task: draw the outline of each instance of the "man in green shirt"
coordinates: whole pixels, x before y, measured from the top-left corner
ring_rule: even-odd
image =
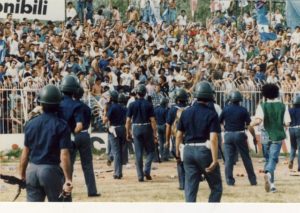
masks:
[[[279,156],[281,148],[282,142],[286,137],[285,131],[284,127],[289,125],[291,121],[290,115],[287,107],[280,101],[279,96],[279,88],[274,84],[267,84],[262,87],[262,94],[266,101],[261,103],[257,108],[256,112],[255,119],[251,124],[251,126],[259,125],[263,122],[265,138],[262,142],[263,148],[263,154],[266,160],[264,169],[265,173],[264,180],[265,178],[265,188],[266,192],[276,192],[276,188],[274,182],[274,173]]]

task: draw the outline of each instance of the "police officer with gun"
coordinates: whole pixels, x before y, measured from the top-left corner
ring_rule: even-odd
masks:
[[[187,92],[183,89],[179,89],[175,91],[175,97],[176,105],[172,107],[171,108],[168,113],[166,123],[166,148],[169,149],[170,140],[171,138],[172,145],[172,149],[171,153],[174,155],[176,152],[175,139],[176,135],[177,121],[178,121],[181,114],[187,107],[188,103],[188,96]],[[179,184],[179,190],[184,190],[185,180],[185,174],[184,167],[182,162],[183,158],[182,160],[178,155],[177,162],[177,169]]]
[[[25,135],[24,148],[22,152],[20,163],[20,173],[21,179],[26,180],[27,201],[34,202],[43,202],[47,196],[48,202],[57,202],[62,201],[61,193],[70,194],[72,190],[72,171],[69,151],[72,147],[72,143],[70,137],[70,130],[68,124],[58,116],[59,105],[61,100],[61,93],[57,87],[53,85],[47,85],[42,90],[40,94],[40,101],[43,111],[41,115],[32,118],[25,126]]]
[[[126,109],[123,107],[118,103],[119,95],[117,91],[111,91],[110,94],[110,100],[111,104],[107,111],[106,115],[104,118],[104,123],[108,122],[109,124],[109,131],[108,135],[114,160],[114,176],[113,174],[114,179],[121,179],[123,176],[122,169],[123,161],[123,151],[124,147],[126,144],[126,131],[125,127],[126,115]]]
[[[185,172],[185,198],[186,202],[196,202],[199,184],[203,179],[204,176],[210,188],[211,192],[209,198],[209,202],[220,202],[222,194],[222,183],[220,169],[218,162],[218,134],[221,130],[217,113],[208,106],[208,102],[212,101],[214,92],[209,83],[207,82],[201,82],[196,85],[194,96],[197,100],[197,102],[183,112],[180,118],[177,126],[176,145],[176,154],[178,158],[180,155],[179,147],[181,143],[185,144],[182,155]]]
[[[229,94],[230,100],[230,104],[225,107],[222,112],[220,116],[220,122],[224,125],[225,131],[224,137],[225,165],[225,174],[227,185],[231,186],[235,185],[235,180],[233,176],[233,171],[235,160],[235,153],[238,151],[240,154],[247,172],[249,181],[251,185],[257,185],[256,177],[253,166],[251,158],[249,152],[249,148],[247,142],[247,136],[245,130],[245,126],[248,126],[248,129],[252,135],[256,145],[255,133],[253,127],[249,126],[251,121],[250,116],[246,108],[242,107],[239,103],[243,100],[242,94],[238,91],[234,91]]]
[[[144,84],[138,85],[136,90],[138,97],[134,102],[130,104],[127,112],[126,127],[126,133],[127,141],[130,141],[131,135],[133,136],[134,145],[135,149],[136,161],[136,166],[138,178],[138,182],[143,182],[145,176],[147,180],[152,180],[151,173],[151,165],[154,157],[155,149],[155,143],[157,143],[157,130],[153,106],[146,100],[144,98],[147,92]],[[143,152],[145,149],[147,156],[145,164],[144,171],[143,170]]]
[[[90,137],[90,135],[88,131],[91,121],[91,109],[86,104],[79,100],[84,96],[84,91],[82,87],[79,87],[75,92],[74,94],[75,102],[80,104],[80,112],[82,115],[82,129],[79,133],[75,133],[75,144],[74,149],[72,155],[72,164],[74,165],[76,158],[76,154],[78,149],[80,156],[82,169],[84,174],[85,181],[87,188],[89,198],[90,197],[96,197],[101,195],[97,192],[97,191],[95,178],[93,166],[93,158]]]

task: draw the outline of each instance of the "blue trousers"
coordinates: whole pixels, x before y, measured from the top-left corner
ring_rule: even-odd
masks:
[[[151,166],[154,156],[155,151],[155,147],[153,137],[153,131],[151,125],[149,124],[150,125],[141,126],[133,125],[133,137],[135,150],[136,162],[136,166],[138,178],[139,180],[143,180],[144,178],[144,174],[149,175],[150,175],[151,171]],[[143,169],[143,153],[145,149],[147,155],[145,165],[144,172]]]
[[[207,181],[211,191],[208,202],[221,202],[222,190],[223,192],[220,168],[218,165],[213,172],[208,174],[205,172],[205,168],[209,167],[212,162],[212,158],[211,151],[205,147],[195,146],[190,146],[186,145],[184,148],[184,158],[183,160],[185,172],[185,198],[186,202],[196,202],[197,195],[200,181],[204,179],[202,177],[204,174],[206,181]]]
[[[184,189],[185,187],[185,174],[184,163],[182,162],[178,163],[177,164],[177,172],[178,176],[179,186],[180,189]]]
[[[92,149],[91,148],[90,137],[89,133],[85,132],[81,132],[81,133],[75,135],[75,147],[72,153],[72,165],[74,165],[76,159],[76,155],[77,151],[79,151],[81,162],[82,169],[84,174],[85,181],[87,188],[88,194],[95,194],[98,192],[97,191],[94,172],[93,165]]]
[[[300,128],[291,128],[289,129],[291,145],[290,157],[290,161],[294,161],[295,156],[296,158],[296,153],[298,149],[298,171],[300,171]]]
[[[114,159],[113,153],[112,150],[112,140],[110,139],[112,139],[109,135],[111,134],[108,133],[108,137],[107,152],[107,159],[112,162]]]
[[[183,163],[181,162],[182,163],[177,163],[177,172],[179,184],[179,188],[181,189],[184,189],[185,183],[185,171]],[[174,153],[176,153],[176,147],[175,143],[176,141],[175,137],[171,137],[172,147],[171,151]],[[182,158],[181,160],[183,160]]]
[[[126,162],[127,160],[125,154],[127,154],[123,152],[126,152],[126,131],[125,126],[121,126],[123,127],[117,127],[116,129],[116,133],[117,137],[116,137],[112,134],[108,133],[110,134],[108,136],[111,143],[112,152],[114,159],[114,175],[120,177],[124,176],[123,175],[122,170],[122,165],[128,163]]]
[[[249,152],[249,148],[247,142],[247,137],[245,133],[241,132],[226,132],[224,136],[225,144],[224,142],[225,166],[225,173],[226,181],[228,185],[233,185],[235,184],[235,180],[233,176],[233,170],[235,162],[235,159],[237,151],[239,152],[243,161],[244,166],[247,172],[249,181],[251,185],[255,185],[257,184],[256,180],[256,176],[254,170],[251,158]]]
[[[84,20],[84,10],[86,5],[85,4],[83,1],[77,1],[77,13],[80,20],[82,23]]]
[[[157,125],[158,134],[159,146],[159,150],[162,160],[168,160],[168,151],[165,147],[166,139],[166,125]]]
[[[271,182],[274,183],[274,172],[276,168],[276,164],[278,163],[279,156],[282,144],[282,141],[270,141],[266,143],[264,143],[262,144],[263,152],[265,159],[266,160],[264,168],[265,172],[269,172],[271,175]]]
[[[37,165],[29,162],[26,172],[26,182],[27,202],[43,202],[47,196],[48,202],[56,202],[63,201],[59,197],[62,191],[64,182],[64,175],[62,169],[57,165]]]
[[[93,16],[93,3],[91,2],[86,2],[86,7],[87,11],[86,18],[87,20],[91,20],[92,23],[94,23]]]

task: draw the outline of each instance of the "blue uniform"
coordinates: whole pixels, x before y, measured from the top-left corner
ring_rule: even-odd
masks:
[[[247,142],[247,136],[245,132],[245,126],[249,125],[251,121],[249,114],[245,108],[236,104],[230,104],[224,108],[220,116],[220,122],[226,124],[224,125],[225,131],[224,139],[225,159],[225,171],[226,181],[228,185],[235,185],[235,180],[233,176],[233,168],[235,161],[234,161],[236,150],[240,153],[251,185],[257,185],[256,176],[253,167],[252,161],[249,152],[249,148]]]
[[[222,135],[220,132],[218,135],[218,159],[222,159]],[[217,112],[216,108],[215,107],[215,103],[213,102],[209,102],[208,105],[208,107],[212,109],[214,111],[220,116],[219,113],[221,112]],[[238,155],[237,153],[236,156],[236,160],[237,162]]]
[[[154,112],[157,124],[158,136],[160,153],[162,158],[162,160],[168,160],[168,151],[165,147],[166,139],[166,122],[169,109],[170,108],[166,107],[159,106],[154,109]]]
[[[46,196],[49,201],[55,202],[60,201],[59,198],[64,182],[64,175],[62,170],[59,165],[60,163],[60,153],[61,149],[72,149],[72,144],[70,138],[70,130],[66,122],[53,113],[43,113],[43,114],[34,118],[27,123],[25,127],[25,140],[24,145],[29,148],[30,152],[29,157],[29,165],[26,171],[26,181],[27,201],[37,201],[39,202],[44,201]]]
[[[72,165],[74,165],[76,159],[76,155],[77,151],[79,151],[81,162],[82,169],[84,174],[85,182],[87,187],[88,195],[98,194],[97,193],[97,191],[95,178],[93,166],[93,161],[90,137],[88,130],[91,120],[91,111],[89,107],[85,104],[79,100],[75,100],[77,101],[74,101],[75,105],[79,105],[79,112],[80,114],[76,120],[78,121],[76,122],[82,122],[83,126],[83,130],[75,135],[75,139],[74,144],[75,144],[74,149],[72,153]],[[80,117],[82,120],[78,120]]]
[[[81,117],[82,115],[80,112],[80,108],[81,104],[73,100],[72,97],[64,95],[63,99],[60,104],[59,116],[67,122],[70,128],[71,132],[74,132],[75,127],[77,122],[81,122],[83,118]]]
[[[211,191],[209,198],[209,202],[220,202],[222,194],[222,186],[221,175],[219,166],[212,172],[208,174],[205,172],[205,168],[209,167],[212,162],[212,158],[211,151],[205,146],[205,142],[210,139],[210,133],[218,133],[221,131],[217,113],[206,105],[196,102],[195,104],[184,111],[181,116],[178,123],[177,128],[180,131],[186,136],[184,140],[185,146],[183,152],[183,161],[185,172],[185,196],[186,202],[196,202],[199,183],[202,179],[202,175],[204,174]]]
[[[144,175],[150,176],[151,168],[152,160],[153,162],[155,148],[153,134],[153,130],[150,123],[150,118],[154,116],[154,110],[152,105],[148,101],[143,98],[140,98],[130,104],[127,113],[128,118],[132,119],[133,138],[134,142],[136,159],[136,163],[137,173],[139,181],[144,181]],[[147,158],[145,164],[145,169],[143,173],[143,154],[144,148],[147,154]]]
[[[179,104],[172,107],[171,108],[168,113],[166,123],[171,126],[171,129],[176,117],[178,109],[182,108],[186,108],[187,107],[183,104]],[[177,169],[179,185],[179,189],[182,190],[184,189],[185,181],[185,173],[184,166],[182,162],[178,163],[177,164]],[[174,153],[176,153],[175,139],[175,135],[171,136],[172,150],[170,150]],[[181,160],[183,160],[182,158]]]
[[[125,127],[126,117],[126,108],[116,103],[112,103],[107,112],[107,116],[110,125],[108,137],[111,144],[112,152],[114,159],[114,178],[119,179],[121,179],[123,175],[122,170],[122,165],[127,163],[127,159],[128,157],[126,154],[127,149],[126,148],[126,131]]]
[[[293,109],[289,109],[290,116],[291,118],[291,122],[289,130],[290,136],[291,146],[290,159],[290,163],[293,163],[295,156],[296,158],[296,153],[298,149],[298,171],[300,171],[300,131],[300,108],[291,108]]]

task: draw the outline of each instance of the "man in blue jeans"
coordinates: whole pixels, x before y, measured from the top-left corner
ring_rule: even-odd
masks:
[[[281,148],[282,142],[286,137],[285,131],[284,127],[289,125],[291,121],[290,115],[287,107],[278,99],[279,95],[279,89],[277,85],[273,84],[265,84],[262,88],[262,95],[266,98],[266,102],[262,102],[257,108],[256,111],[255,120],[251,124],[251,126],[261,125],[262,121],[264,126],[265,132],[265,139],[262,143],[263,149],[263,154],[266,160],[264,170],[265,170],[265,174],[264,178],[265,182],[265,188],[266,192],[277,192],[274,182],[274,172],[278,161]]]
[[[141,84],[137,86],[137,91],[138,99],[133,102],[129,106],[127,113],[126,126],[126,133],[127,141],[130,141],[132,135],[134,143],[136,159],[136,166],[138,178],[138,182],[143,182],[145,176],[147,180],[152,180],[151,174],[151,165],[154,157],[155,149],[155,143],[157,143],[157,130],[153,107],[151,103],[144,99],[147,92],[145,85]],[[144,149],[146,151],[147,157],[145,164],[145,168],[143,172],[143,153]],[[132,128],[132,134],[131,132],[131,126]]]
[[[92,24],[93,22],[93,0],[77,0],[77,13],[81,22],[83,23],[85,21],[90,20]],[[85,15],[85,11],[86,9],[86,13]]]
[[[293,169],[293,164],[295,156],[296,158],[296,153],[298,149],[298,172],[300,172],[300,95],[296,95],[298,96],[295,96],[294,101],[293,100],[294,107],[289,110],[289,111],[291,118],[291,122],[289,130],[290,135],[291,147],[290,158],[289,165],[289,169]]]
[[[221,130],[217,113],[208,106],[208,102],[212,101],[214,92],[209,83],[207,82],[201,82],[196,86],[196,90],[194,96],[198,101],[184,111],[183,111],[177,126],[176,145],[176,154],[178,159],[180,155],[179,147],[183,140],[185,144],[182,157],[185,171],[185,198],[186,202],[196,202],[199,184],[203,179],[204,176],[207,181],[211,191],[209,198],[209,202],[220,202],[222,194],[222,183],[220,169],[218,162],[218,134]]]
[[[256,177],[253,166],[251,158],[249,152],[249,148],[247,142],[247,136],[245,130],[245,126],[249,126],[248,128],[255,141],[255,133],[253,128],[251,127],[249,125],[251,121],[249,113],[248,114],[247,109],[239,105],[243,98],[239,91],[232,91],[229,96],[231,103],[224,108],[220,116],[220,121],[224,126],[225,132],[224,136],[225,166],[225,173],[227,185],[231,186],[235,185],[235,180],[233,176],[233,171],[235,160],[236,153],[239,152],[241,156],[251,185],[257,185]]]

